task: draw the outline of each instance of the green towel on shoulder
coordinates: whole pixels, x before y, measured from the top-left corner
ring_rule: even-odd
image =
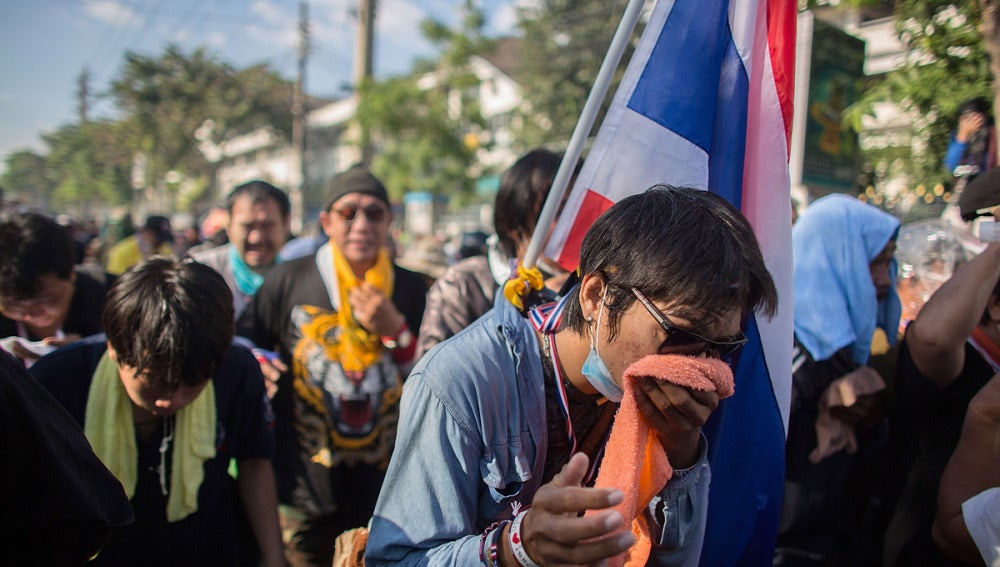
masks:
[[[117,364],[105,353],[96,368],[90,388],[86,407],[84,431],[96,454],[121,483],[129,499],[134,496],[137,482],[138,456],[131,402],[119,377]],[[177,412],[170,487],[167,505],[167,520],[171,522],[180,521],[198,509],[198,490],[204,478],[204,462],[215,456],[216,411],[214,385],[210,382],[192,403]]]

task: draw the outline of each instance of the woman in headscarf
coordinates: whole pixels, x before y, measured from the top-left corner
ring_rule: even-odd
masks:
[[[866,436],[881,419],[877,393],[885,388],[885,381],[870,364],[876,328],[882,331],[876,344],[894,343],[901,307],[895,288],[895,240],[901,222],[890,214],[845,195],[834,194],[815,201],[800,217],[793,230],[794,318],[793,389],[786,455],[786,479],[784,503],[775,565],[821,565],[851,562],[852,553],[860,552],[848,484],[859,463],[858,448],[865,446]]]

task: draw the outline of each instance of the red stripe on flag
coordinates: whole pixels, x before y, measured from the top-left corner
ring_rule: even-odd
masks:
[[[562,248],[562,253],[557,261],[564,269],[575,270],[579,264],[579,254],[583,238],[593,223],[602,213],[613,205],[614,201],[592,189],[588,188],[573,223],[572,227]]]
[[[797,14],[797,4],[792,0],[768,0],[767,11],[768,43],[776,88],[784,122],[786,139],[786,150],[790,153],[793,104],[793,91]]]

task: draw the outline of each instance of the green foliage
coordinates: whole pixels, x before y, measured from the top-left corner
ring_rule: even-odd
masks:
[[[42,137],[49,148],[45,156],[20,151],[9,156],[3,182],[10,192],[27,192],[34,200],[62,210],[81,210],[101,204],[108,206],[128,203],[132,197],[130,183],[133,159],[141,151],[147,164],[145,184],[167,188],[174,206],[182,211],[206,193],[214,182],[214,164],[208,163],[198,147],[199,139],[217,144],[229,137],[265,126],[287,134],[291,129],[292,84],[262,64],[237,70],[199,49],[188,55],[171,45],[162,54],[150,57],[128,52],[109,94],[121,119],[66,125]],[[172,170],[180,181],[171,184],[163,181]]]
[[[522,34],[520,49],[520,65],[517,76],[525,101],[521,110],[521,128],[516,137],[525,148],[538,145],[558,146],[567,144],[572,133],[625,8],[628,0],[540,0],[528,8],[519,8],[519,24]],[[608,93],[614,93],[625,66],[621,64]],[[604,99],[601,117],[609,104],[611,96]],[[631,49],[623,56],[622,61],[629,61]]]
[[[922,143],[909,144],[904,148],[894,147],[874,149],[866,152],[865,159],[873,164],[873,169],[892,176],[894,167],[905,167],[904,173],[912,179],[930,186],[939,183],[950,183],[952,178],[942,165],[950,133],[956,126],[956,111],[963,101],[976,96],[993,99],[993,82],[979,24],[981,17],[977,3],[936,0],[899,0],[895,7],[897,34],[908,50],[906,65],[872,82],[859,103],[849,110],[849,120],[856,128],[864,114],[873,114],[874,104],[889,100],[919,119],[913,122],[910,134]]]
[[[153,184],[170,171],[176,171],[186,178],[201,179],[200,183],[211,183],[212,168],[198,149],[196,134],[205,123],[210,124],[209,139],[217,143],[233,135],[249,131],[268,124],[281,132],[289,132],[291,123],[290,105],[292,88],[289,83],[263,65],[237,70],[199,49],[187,56],[175,46],[170,46],[159,57],[148,57],[133,53],[127,53],[124,68],[110,90],[117,107],[124,112],[128,144],[147,153],[147,183]]]
[[[47,202],[55,185],[47,166],[45,156],[41,155],[29,150],[14,151],[6,157],[5,163],[6,169],[0,181],[0,186],[4,187],[5,192],[4,199],[9,201],[16,197],[22,200]]]
[[[125,142],[122,124],[110,121],[97,121],[65,126],[43,137],[49,151],[46,161],[46,168],[55,184],[51,196],[51,206],[61,210],[84,210],[98,203],[113,205],[126,203],[131,195],[128,180],[132,156]]]
[[[360,99],[355,118],[361,126],[372,131],[379,149],[371,165],[373,172],[384,180],[393,197],[398,199],[407,191],[422,191],[455,197],[455,204],[461,203],[474,189],[474,171],[477,143],[470,143],[486,125],[478,105],[477,93],[479,81],[469,66],[470,56],[488,51],[493,43],[482,36],[485,20],[482,12],[467,0],[460,29],[451,29],[441,22],[430,20],[422,22],[422,33],[442,54],[435,65],[424,62],[414,67],[425,72],[379,81],[367,81],[359,87]]]

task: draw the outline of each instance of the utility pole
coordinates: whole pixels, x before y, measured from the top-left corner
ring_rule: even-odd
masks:
[[[373,48],[374,24],[377,0],[358,0],[358,25],[352,73],[352,80],[354,88],[354,96],[359,97],[358,90],[363,81],[373,76],[373,59],[372,52]],[[359,126],[358,135],[361,161],[365,167],[370,166],[372,155],[370,136],[368,129]]]
[[[299,5],[300,11],[297,76],[294,85],[292,109],[293,120],[292,133],[292,138],[294,153],[298,162],[299,182],[291,187],[289,195],[291,206],[291,229],[294,234],[300,234],[304,225],[304,191],[306,183],[306,104],[304,92],[304,85],[308,47],[308,7],[306,1],[302,0]]]
[[[89,71],[85,66],[78,78],[78,115],[79,123],[84,124],[88,119],[89,79]]]

